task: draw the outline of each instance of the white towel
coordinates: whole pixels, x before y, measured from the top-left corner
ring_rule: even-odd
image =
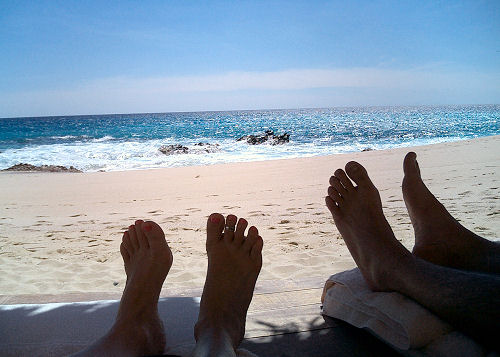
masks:
[[[487,351],[473,340],[460,332],[414,301],[396,292],[374,292],[370,290],[358,268],[340,273],[334,275],[326,282],[322,298],[323,304],[322,314],[342,320],[356,327],[366,329],[404,354],[410,356],[488,356]]]

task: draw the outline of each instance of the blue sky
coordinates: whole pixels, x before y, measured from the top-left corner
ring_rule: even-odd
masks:
[[[500,104],[500,1],[163,1],[4,1],[0,2],[0,117],[51,115],[181,111],[380,105],[458,104]]]

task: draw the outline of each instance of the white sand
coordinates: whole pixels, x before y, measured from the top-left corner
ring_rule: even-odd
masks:
[[[155,220],[163,227],[174,254],[174,264],[164,287],[179,289],[203,286],[207,261],[204,250],[206,217],[213,211],[247,218],[250,224],[258,227],[264,240],[264,266],[259,281],[292,278],[322,277],[326,280],[331,274],[353,267],[354,263],[324,204],[329,175],[350,160],[356,160],[366,166],[375,184],[380,189],[386,215],[398,238],[411,250],[413,243],[413,232],[401,195],[402,161],[409,148],[309,158],[260,162],[138,171],[72,174],[64,173],[0,173],[0,295],[34,294],[60,294],[70,292],[121,292],[126,281],[118,248],[123,230],[137,218]],[[500,170],[500,136],[467,141],[415,147],[423,176],[430,189],[465,226],[485,238],[494,239],[499,236],[500,228],[499,174]]]

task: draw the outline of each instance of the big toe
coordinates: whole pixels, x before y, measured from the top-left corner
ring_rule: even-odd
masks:
[[[346,172],[351,179],[359,186],[368,185],[372,184],[372,183],[365,168],[360,164],[354,161],[351,161],[346,164],[345,169]]]
[[[405,157],[403,164],[403,168],[405,176],[412,177],[420,177],[420,172],[419,168],[418,163],[416,160],[417,155],[413,152],[408,152]]]
[[[152,249],[158,249],[165,246],[166,242],[164,233],[161,227],[156,223],[152,221],[142,222],[142,230],[146,236],[148,245]]]
[[[214,242],[218,242],[222,236],[222,233],[224,225],[224,216],[218,213],[212,213],[209,217],[207,221],[207,244],[211,244]]]

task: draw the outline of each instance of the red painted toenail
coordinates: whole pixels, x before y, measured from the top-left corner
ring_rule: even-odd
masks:
[[[146,223],[144,224],[143,225],[143,229],[148,232],[152,230],[152,225],[150,223]]]
[[[219,223],[220,222],[220,218],[217,216],[212,216],[210,219],[211,222],[215,224]]]

